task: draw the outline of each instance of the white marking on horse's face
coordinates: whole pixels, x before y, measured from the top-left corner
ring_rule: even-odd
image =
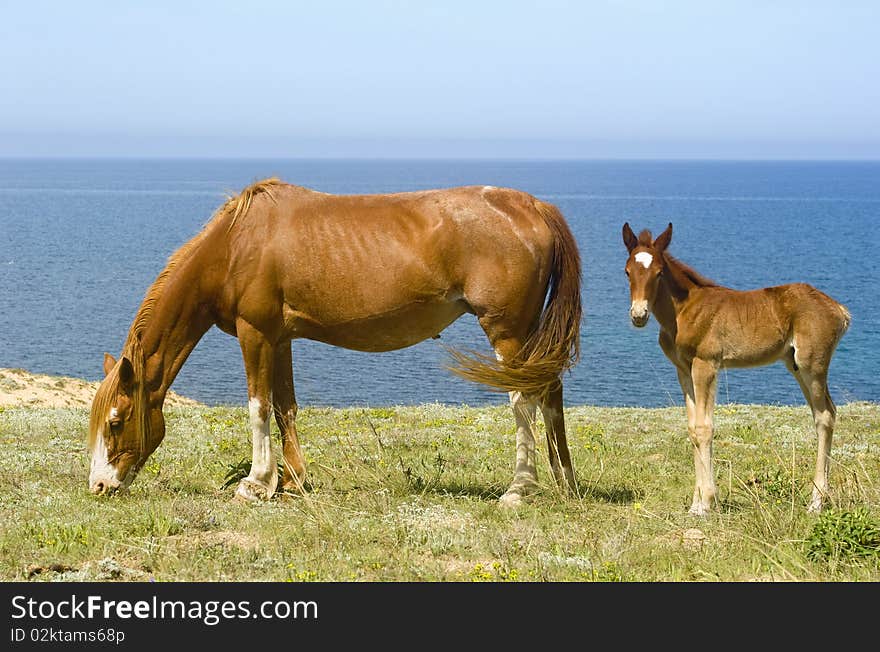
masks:
[[[93,493],[102,493],[119,488],[123,484],[118,476],[116,468],[109,462],[108,453],[104,439],[104,433],[100,431],[95,439],[95,444],[91,460],[89,480],[89,484],[90,488]]]
[[[652,254],[645,252],[639,252],[634,256],[635,261],[641,264],[645,269],[649,268],[653,260]]]
[[[118,408],[114,407],[110,409],[110,413],[109,418],[112,419],[118,417]]]
[[[633,324],[638,327],[643,327],[647,323],[649,316],[648,304],[647,300],[637,300],[632,302],[630,312],[631,319]]]

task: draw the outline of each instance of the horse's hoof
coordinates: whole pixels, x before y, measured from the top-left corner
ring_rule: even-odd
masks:
[[[269,500],[273,493],[268,486],[245,477],[240,481],[235,494],[235,499],[249,503],[256,503]]]
[[[509,491],[499,498],[499,507],[503,509],[509,509],[514,510],[520,507],[523,503],[523,497],[518,493]]]
[[[705,506],[701,504],[695,504],[690,507],[688,512],[690,515],[700,517],[705,517],[709,515],[710,511],[709,507]]]
[[[813,514],[817,514],[822,513],[823,505],[821,500],[812,500],[807,509],[808,513]]]
[[[283,484],[281,488],[284,493],[299,495],[303,495],[307,492],[307,487],[306,483],[299,482],[295,480],[288,480]]]

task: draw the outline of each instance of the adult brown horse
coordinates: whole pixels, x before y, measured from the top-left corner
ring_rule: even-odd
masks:
[[[696,481],[690,513],[703,516],[713,507],[716,497],[712,455],[713,419],[718,369],[725,367],[749,367],[765,365],[781,360],[796,379],[812,411],[818,440],[818,448],[810,511],[819,512],[827,494],[831,443],[836,411],[827,386],[827,374],[832,356],[851,319],[846,308],[810,285],[798,283],[747,291],[741,291],[719,286],[666,252],[672,238],[672,224],[654,240],[647,229],[637,237],[626,222],[623,226],[623,240],[629,254],[625,269],[630,285],[632,324],[643,328],[652,312],[660,325],[659,344],[676,369],[685,400],[689,436],[694,448]]]
[[[164,436],[163,401],[170,386],[199,339],[213,325],[238,338],[246,370],[253,455],[250,473],[239,485],[235,495],[250,501],[270,498],[279,483],[268,428],[272,410],[282,436],[283,488],[301,491],[307,471],[294,426],[297,411],[292,372],[291,339],[305,338],[359,351],[387,351],[406,347],[435,336],[464,313],[475,314],[496,355],[453,353],[453,372],[509,393],[517,425],[514,479],[501,501],[515,505],[537,482],[533,422],[539,405],[545,421],[551,469],[563,488],[576,487],[565,435],[561,375],[578,360],[581,322],[580,259],[577,245],[561,213],[553,206],[517,190],[481,186],[383,195],[331,195],[269,179],[256,182],[225,203],[200,233],[175,252],[148,291],[132,323],[118,361],[105,353],[104,378],[91,407],[89,443],[91,453],[90,490],[99,495],[127,487]]]

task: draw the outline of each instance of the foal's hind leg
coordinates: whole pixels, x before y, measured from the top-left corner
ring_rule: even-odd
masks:
[[[293,381],[291,345],[287,342],[279,345],[275,353],[273,392],[273,397],[275,416],[282,438],[283,468],[282,488],[287,491],[302,493],[306,477],[306,464],[298,440],[295,422],[298,410]]]
[[[828,478],[830,467],[830,454],[833,432],[836,420],[836,409],[827,387],[827,371],[810,369],[804,366],[797,366],[793,356],[785,360],[787,368],[797,380],[811,410],[817,436],[817,457],[813,482],[813,489],[808,511],[815,513],[820,512],[828,492]]]
[[[539,402],[545,422],[548,450],[552,472],[558,484],[564,490],[577,494],[577,488],[565,431],[563,407],[563,388],[561,381]]]

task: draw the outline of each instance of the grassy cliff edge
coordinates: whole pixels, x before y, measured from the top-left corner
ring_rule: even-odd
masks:
[[[511,479],[514,452],[513,419],[502,399],[496,408],[429,404],[411,407],[302,408],[297,425],[309,465],[311,489],[305,496],[282,495],[257,506],[232,501],[232,482],[251,459],[245,407],[167,406],[168,435],[126,495],[97,499],[86,490],[89,460],[84,449],[88,407],[0,406],[0,580],[416,581],[880,581],[880,404],[852,403],[840,406],[833,447],[831,507],[819,517],[805,513],[815,459],[815,439],[807,406],[719,405],[716,414],[715,461],[722,509],[704,520],[687,515],[695,474],[681,406],[655,409],[575,406],[566,409],[569,439],[581,496],[563,497],[550,480],[542,424],[538,424],[541,489],[515,513],[499,509],[496,500]]]

